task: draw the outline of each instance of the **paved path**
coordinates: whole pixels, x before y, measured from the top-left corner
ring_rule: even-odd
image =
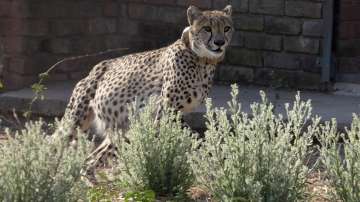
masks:
[[[303,100],[311,99],[313,106],[313,113],[321,116],[325,120],[329,120],[333,117],[336,117],[340,125],[350,125],[352,118],[352,113],[356,113],[360,114],[360,96],[353,96],[334,94],[328,94],[309,91],[305,91],[300,93]],[[48,89],[45,93],[45,99],[41,101],[37,102],[33,105],[33,111],[38,114],[52,116],[60,116],[62,115],[70,95],[75,84],[74,82],[58,82],[58,83],[47,84]],[[246,113],[250,111],[250,103],[260,101],[259,90],[264,90],[269,98],[276,106],[276,113],[284,113],[284,103],[291,103],[293,102],[296,91],[280,90],[273,90],[268,88],[255,86],[241,86],[239,100],[242,104],[243,109]],[[0,110],[10,110],[14,108],[20,111],[28,110],[28,104],[34,95],[29,87],[21,90],[4,93],[0,95]],[[225,86],[216,85],[212,90],[210,97],[213,98],[215,106],[227,106],[226,102],[230,99],[230,89],[229,85]],[[195,128],[203,127],[204,119],[202,118],[205,110],[203,105],[194,112],[188,115],[187,118],[189,124]]]

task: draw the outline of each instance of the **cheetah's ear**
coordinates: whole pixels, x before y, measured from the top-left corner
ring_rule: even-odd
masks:
[[[187,14],[189,25],[192,25],[196,18],[197,19],[200,15],[201,17],[202,13],[200,9],[194,6],[190,6],[187,10]]]
[[[231,5],[227,5],[223,10],[223,11],[226,15],[231,16],[232,14],[232,6]]]

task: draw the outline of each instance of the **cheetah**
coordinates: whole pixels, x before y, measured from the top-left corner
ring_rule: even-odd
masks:
[[[222,10],[203,11],[192,5],[187,10],[187,17],[189,26],[184,29],[180,39],[168,46],[163,48],[146,52],[132,54],[113,59],[102,61],[91,70],[88,76],[77,83],[68,104],[63,118],[74,124],[74,129],[78,127],[85,132],[95,125],[96,131],[100,134],[109,129],[121,129],[126,130],[128,126],[128,113],[127,104],[137,100],[144,101],[150,96],[154,95],[159,97],[159,106],[168,106],[185,114],[191,112],[202,103],[207,96],[212,85],[216,66],[224,59],[226,49],[230,43],[234,29],[232,19],[232,8],[230,4]],[[110,138],[105,138],[90,156],[97,162],[101,162],[113,147]]]

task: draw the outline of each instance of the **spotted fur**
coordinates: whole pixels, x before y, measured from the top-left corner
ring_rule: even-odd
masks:
[[[97,129],[97,133],[102,133],[108,129],[120,128],[125,130],[128,126],[128,117],[127,104],[136,100],[144,101],[151,95],[160,95],[159,106],[167,105],[185,113],[193,111],[207,96],[212,85],[216,66],[224,58],[226,47],[229,45],[234,28],[231,18],[231,6],[227,6],[223,11],[202,11],[191,5],[187,11],[189,27],[185,28],[180,40],[164,48],[146,52],[133,54],[114,59],[104,61],[95,66],[88,76],[79,82],[76,86],[70,99],[64,118],[74,123],[74,128],[79,127],[85,131],[93,124]],[[91,158],[94,165],[102,162],[107,155],[113,155],[109,151],[114,149],[107,137],[102,144],[92,153]]]

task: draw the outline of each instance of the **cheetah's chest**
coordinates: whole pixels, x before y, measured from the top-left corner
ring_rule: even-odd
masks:
[[[195,76],[197,81],[191,88],[192,89],[190,95],[184,98],[186,98],[183,102],[184,107],[182,111],[186,113],[193,111],[196,108],[203,103],[203,102],[208,96],[211,86],[212,86],[215,69],[215,65],[204,65],[206,66],[201,66],[199,67],[199,71],[197,71]]]

